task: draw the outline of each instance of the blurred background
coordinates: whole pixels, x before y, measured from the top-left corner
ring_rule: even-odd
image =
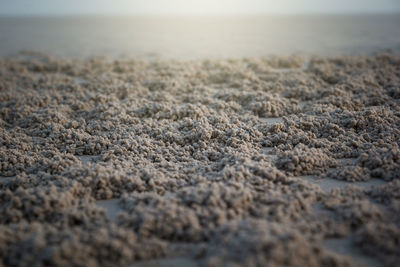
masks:
[[[261,0],[205,0],[201,1],[189,0],[72,0],[68,1],[54,0],[1,0],[0,5],[0,57],[12,55],[24,50],[43,52],[61,56],[86,57],[96,56],[125,57],[136,57],[145,59],[160,58],[171,58],[184,59],[234,57],[233,58],[296,54],[309,55],[344,55],[367,54],[389,49],[400,52],[400,0],[283,0],[279,1]]]

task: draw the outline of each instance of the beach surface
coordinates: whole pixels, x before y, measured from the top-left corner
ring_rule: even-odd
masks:
[[[156,60],[58,57],[40,53],[21,53],[0,60],[0,266],[282,266],[398,266],[400,258],[400,58],[395,52],[384,52],[365,56],[287,56],[251,57],[239,59],[160,59]]]

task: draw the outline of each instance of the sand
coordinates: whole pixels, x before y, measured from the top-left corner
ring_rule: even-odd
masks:
[[[113,60],[102,58],[80,59],[53,57],[43,54],[25,53],[0,60],[0,266],[349,266],[399,266],[400,255],[400,57],[391,53],[380,53],[372,56],[326,58],[278,57],[233,59],[144,61],[127,59]]]

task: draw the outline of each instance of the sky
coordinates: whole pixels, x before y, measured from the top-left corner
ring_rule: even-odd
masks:
[[[173,15],[171,14],[192,15],[257,14],[290,14],[319,13],[400,13],[400,0],[169,0],[54,0],[0,0],[0,15],[81,15],[88,14],[121,15],[137,14],[139,15],[154,14]]]

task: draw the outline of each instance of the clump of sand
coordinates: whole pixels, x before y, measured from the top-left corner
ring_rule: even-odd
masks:
[[[353,260],[323,247],[323,242],[332,238],[354,237],[351,245],[366,257],[371,257],[388,266],[395,266],[399,260],[400,208],[399,199],[400,151],[400,59],[391,53],[367,57],[315,58],[307,60],[296,57],[260,59],[184,61],[154,61],[56,58],[32,53],[0,60],[0,233],[0,266],[64,265],[91,266],[123,266],[143,260],[184,257],[201,266],[266,266],[347,266],[355,264]],[[390,182],[379,188],[346,188],[325,192],[318,186],[303,179],[303,175],[312,175],[319,179],[332,179],[357,182],[379,179]],[[116,221],[111,220],[96,201],[118,198],[121,211]]]

